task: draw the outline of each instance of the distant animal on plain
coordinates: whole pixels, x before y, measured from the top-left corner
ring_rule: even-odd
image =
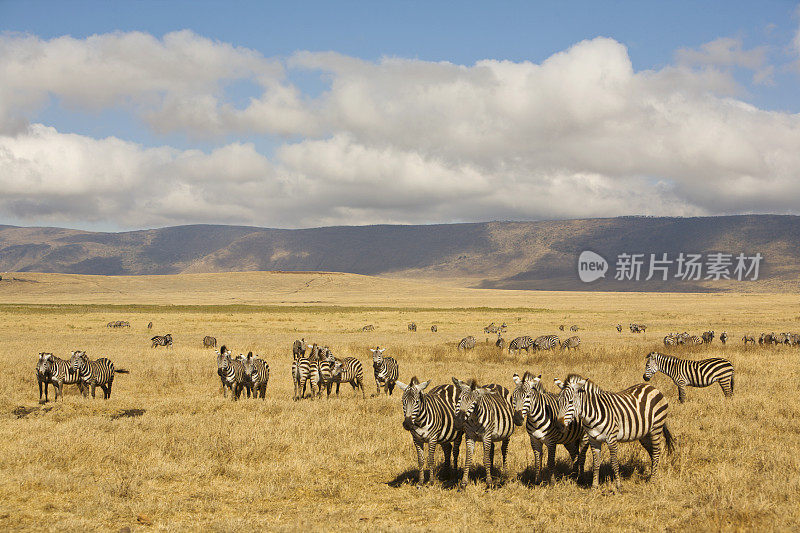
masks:
[[[217,340],[215,337],[209,336],[205,336],[203,339],[203,344],[204,348],[215,348],[217,345]]]
[[[158,346],[173,347],[173,340],[171,334],[168,334],[163,336],[155,336],[151,338],[152,348],[156,348]]]

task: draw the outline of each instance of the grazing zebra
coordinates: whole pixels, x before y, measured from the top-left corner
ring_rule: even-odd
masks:
[[[448,395],[446,389],[438,387],[425,394],[424,390],[428,387],[430,381],[420,383],[415,375],[408,385],[397,380],[397,384],[403,392],[402,400],[404,419],[403,428],[411,433],[418,460],[419,471],[418,482],[423,485],[427,472],[431,483],[435,480],[435,450],[437,444],[441,445],[445,458],[445,466],[449,468],[450,454],[452,450],[451,442],[456,441],[455,458],[456,462],[462,433],[456,427],[454,404],[452,400],[448,402]],[[424,446],[428,442],[428,454],[427,469],[425,469]]]
[[[695,346],[700,345],[704,343],[703,339],[701,337],[694,335],[690,336],[684,340],[683,344],[691,346]]]
[[[556,416],[558,408],[558,395],[545,391],[540,381],[541,375],[534,377],[531,373],[526,371],[521,380],[517,374],[512,375],[517,388],[511,393],[514,424],[520,427],[524,422],[529,437],[535,460],[534,481],[542,479],[543,447],[547,448],[547,477],[549,482],[555,463],[556,444],[563,444],[569,453],[573,464],[574,473],[578,475],[583,466],[585,453],[578,459],[582,433],[581,425],[575,420],[566,428],[557,423]]]
[[[663,342],[665,346],[673,346],[679,344],[679,340],[676,334],[669,334],[664,337],[664,338]]]
[[[565,325],[561,324],[563,325],[559,325],[558,329],[561,331],[564,331],[565,329]]]
[[[543,335],[536,338],[533,344],[533,348],[536,350],[548,350],[556,348],[560,346],[560,340],[558,336],[554,335]]]
[[[431,332],[432,332],[436,333],[438,330],[437,325],[431,325]]]
[[[756,341],[753,335],[744,335],[742,339],[744,344],[746,345],[749,343],[755,345]]]
[[[720,340],[723,345],[726,344],[726,343],[728,336],[727,332],[725,331],[723,331],[720,335]]]
[[[339,389],[342,382],[350,383],[355,394],[359,388],[362,393],[362,398],[365,398],[364,379],[363,367],[361,363],[358,359],[351,357],[347,357],[340,361],[334,360],[331,378],[336,385],[336,395],[339,396]]]
[[[768,344],[774,344],[775,342],[775,335],[773,331],[773,333],[766,334],[768,333],[762,333],[759,339],[759,345]]]
[[[633,333],[646,333],[646,328],[647,326],[643,324],[629,324],[630,331]]]
[[[476,343],[476,339],[472,336],[467,336],[460,341],[458,345],[458,350],[469,350],[474,349]]]
[[[711,331],[707,331],[702,334],[701,336],[704,343],[710,343],[712,342],[715,335],[715,333],[712,329]]]
[[[314,387],[316,376],[315,363],[305,356],[301,356],[293,361],[292,366],[292,373],[294,385],[294,395],[293,399],[296,401],[305,397],[306,386],[309,380],[311,380],[311,399],[313,400],[315,393]]]
[[[468,481],[469,473],[472,463],[472,458],[476,441],[482,442],[484,450],[484,465],[486,472],[486,483],[489,488],[493,486],[492,469],[494,458],[494,442],[501,441],[501,448],[504,471],[506,467],[508,444],[514,429],[513,415],[509,397],[504,395],[495,388],[479,387],[473,379],[469,384],[452,377],[453,383],[461,390],[455,414],[457,429],[462,429],[466,438],[466,456],[463,476],[459,488],[464,488]]]
[[[503,349],[505,345],[505,341],[502,336],[503,335],[499,332],[497,333],[498,337],[494,345],[502,350]]]
[[[109,328],[111,328],[116,327],[116,323],[115,321],[112,321],[108,322],[106,327]]]
[[[251,396],[252,388],[245,374],[245,369],[244,360],[237,358],[232,360],[230,351],[226,350],[222,358],[219,371],[222,371],[220,375],[224,385],[231,389],[233,402],[238,400],[243,389],[246,389],[248,398]]]
[[[685,360],[653,351],[647,356],[645,372],[643,376],[644,381],[648,381],[659,371],[672,378],[679,391],[679,402],[684,403],[686,395],[686,386],[699,387],[706,387],[715,382],[719,383],[726,398],[733,395],[734,381],[734,367],[728,360],[720,358],[711,358],[700,361]]]
[[[570,331],[575,332],[579,331],[580,328],[576,325],[572,325],[570,328]]]
[[[366,332],[375,330],[374,329],[374,325],[370,324],[362,327],[362,331]]]
[[[44,403],[48,402],[48,385],[52,384],[55,391],[55,402],[61,396],[63,402],[63,384],[77,384],[81,393],[83,394],[83,385],[79,378],[78,372],[73,369],[68,361],[59,358],[50,353],[44,352],[40,352],[38,361],[36,367],[37,378],[39,389],[39,400],[42,404],[42,384],[44,384]]]
[[[483,328],[484,333],[488,334],[490,333],[494,333],[498,332],[498,327],[492,322],[487,326]]]
[[[408,330],[412,332],[416,332],[417,330],[417,325],[413,322],[412,322],[408,324]]]
[[[786,333],[781,333],[779,334],[774,336],[774,343],[777,344],[788,344],[789,335]]]
[[[499,332],[506,332],[507,329],[507,325],[504,321],[499,327]]]
[[[96,387],[100,386],[104,393],[104,399],[110,399],[115,372],[115,369],[113,364],[108,358],[100,358],[93,361],[88,358],[85,351],[75,351],[71,353],[70,365],[72,370],[76,372],[83,387],[83,395],[88,397],[90,387],[92,398],[95,398]],[[118,369],[116,372],[123,373],[129,373],[124,369]]]
[[[561,349],[575,349],[579,348],[581,341],[578,336],[573,336],[565,339],[561,345]]]
[[[153,323],[154,322],[150,321],[147,326],[147,329],[152,329],[153,325]]]
[[[529,336],[522,336],[514,339],[509,343],[508,348],[508,353],[515,353],[520,350],[524,350],[529,353],[530,348],[533,347],[534,343],[533,339]]]
[[[593,487],[598,486],[599,480],[601,446],[604,441],[609,448],[616,489],[620,489],[619,465],[617,455],[617,443],[639,440],[651,457],[651,481],[656,477],[658,464],[662,449],[662,436],[666,443],[667,451],[671,451],[674,445],[672,436],[665,423],[668,412],[668,401],[659,390],[647,384],[638,384],[617,393],[605,392],[590,380],[571,373],[565,381],[555,380],[561,391],[558,397],[558,420],[564,428],[575,420],[579,421],[588,437],[588,443],[592,447],[593,461]]]
[[[796,345],[800,344],[800,334],[794,334],[794,333],[789,335],[789,339],[788,343],[791,345],[796,346]]]
[[[621,334],[622,329],[622,325],[621,324],[617,324],[616,328],[619,334],[620,332]]]
[[[391,357],[385,357],[381,354],[386,350],[376,346],[376,349],[370,349],[373,355],[373,367],[377,391],[377,395],[380,395],[380,387],[383,382],[385,393],[391,395],[394,389],[395,383],[399,376],[399,369],[397,361]]]
[[[204,348],[213,348],[217,346],[217,340],[215,337],[209,336],[205,336],[203,339],[203,344]]]
[[[293,354],[293,359],[295,360],[305,355],[306,348],[305,347],[306,345],[304,339],[299,340],[295,340],[293,344],[292,350]]]
[[[171,334],[168,334],[164,336],[155,336],[151,338],[152,344],[152,348],[159,346],[164,346],[172,348],[173,342]]]
[[[264,399],[269,377],[269,365],[256,355],[254,358],[252,352],[249,352],[244,362],[244,374],[253,391],[252,396],[254,399],[259,398]]]

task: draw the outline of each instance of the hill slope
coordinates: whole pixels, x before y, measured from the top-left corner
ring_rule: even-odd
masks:
[[[236,226],[196,225],[117,233],[103,233],[53,228],[25,228],[0,225],[0,271],[118,275],[201,273],[233,271],[324,271],[411,278],[458,280],[461,284],[489,288],[579,290],[696,291],[794,291],[800,287],[800,216],[745,215],[739,216],[692,218],[623,218],[530,222],[500,222],[413,226],[361,226],[286,230]],[[716,281],[682,281],[671,276],[667,281],[645,281],[646,265],[639,281],[614,281],[614,264],[619,253],[667,254],[674,260],[680,252],[707,254],[713,252],[763,254],[758,282]],[[577,258],[582,250],[593,250],[609,260],[607,278],[584,284],[577,277]]]

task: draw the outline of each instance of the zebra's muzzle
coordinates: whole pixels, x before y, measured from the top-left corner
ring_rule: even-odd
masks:
[[[645,381],[649,381],[651,379],[650,376],[649,376],[645,373],[643,376],[643,380]]]
[[[403,422],[402,425],[404,429],[408,431],[412,431],[414,428],[414,424],[411,418],[410,417],[406,417]]]
[[[516,426],[521,426],[523,423],[523,419],[522,415],[520,411],[515,411],[513,415],[513,421]]]
[[[465,414],[462,412],[457,412],[456,414],[455,412],[454,424],[457,429],[463,428],[465,421]]]

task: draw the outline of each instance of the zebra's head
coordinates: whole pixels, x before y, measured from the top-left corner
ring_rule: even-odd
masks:
[[[341,361],[335,360],[334,359],[331,374],[333,378],[337,377],[341,374],[343,366]]]
[[[404,415],[403,428],[410,431],[417,425],[423,401],[423,391],[429,384],[431,380],[420,383],[415,375],[408,385],[398,381],[396,383],[399,388],[404,391],[402,397],[402,402]]]
[[[245,378],[249,381],[253,381],[252,378],[256,372],[255,363],[256,357],[253,357],[253,353],[251,350],[243,360],[243,373]]]
[[[70,367],[72,370],[80,372],[86,363],[88,357],[85,351],[72,351],[71,354],[70,363]]]
[[[383,357],[382,355],[386,348],[382,349],[379,346],[374,349],[370,349],[373,355],[373,367],[380,367],[383,363]]]
[[[452,376],[453,382],[460,391],[460,396],[459,396],[455,412],[455,424],[457,428],[463,427],[464,423],[474,414],[480,400],[484,395],[491,392],[489,389],[478,386],[476,380],[472,379],[469,383],[462,381]]]
[[[643,376],[643,381],[649,381],[659,370],[659,364],[656,357],[659,354],[655,351],[648,354],[646,358],[646,365],[645,372]]]
[[[39,359],[37,363],[37,375],[44,377],[48,377],[52,375],[53,367],[53,353],[41,352],[39,354]]]
[[[514,425],[521,426],[530,412],[531,400],[531,393],[541,387],[540,381],[541,375],[535,376],[527,370],[521,379],[516,373],[512,377],[516,387],[511,395]]]
[[[556,378],[554,382],[561,390],[558,397],[558,404],[557,421],[565,428],[574,421],[579,419],[582,412],[582,397],[586,386],[587,380],[575,374],[571,374],[567,378],[565,383]]]

